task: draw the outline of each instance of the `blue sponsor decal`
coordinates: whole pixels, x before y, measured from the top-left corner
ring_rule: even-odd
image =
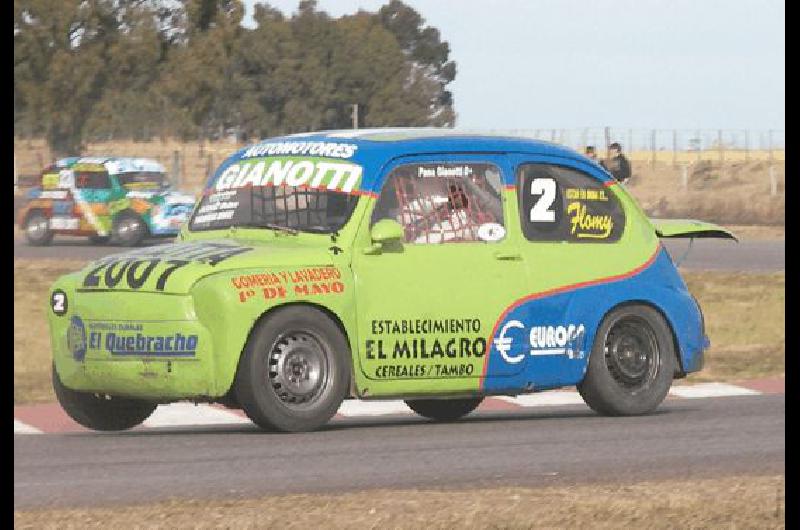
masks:
[[[166,334],[155,334],[144,331],[141,323],[123,323],[91,322],[88,337],[88,347],[94,351],[103,350],[113,356],[144,356],[167,357],[192,357],[196,356],[199,340],[197,334],[185,334],[178,332]]]
[[[71,318],[69,327],[67,331],[67,345],[73,357],[76,361],[82,362],[85,357],[87,349],[87,344],[86,329],[81,318],[76,315]]]
[[[662,313],[674,331],[682,368],[688,372],[698,370],[702,363],[703,350],[707,343],[703,330],[699,308],[692,298],[665,250],[660,248],[654,258],[630,273],[568,288],[552,293],[533,294],[511,305],[497,322],[491,335],[484,373],[483,389],[493,393],[531,387],[541,390],[577,384],[583,379],[595,339],[596,332],[606,314],[618,305],[632,301],[650,305]]]
[[[105,335],[104,344],[105,350],[114,355],[155,356],[173,356],[190,357],[195,356],[198,342],[197,335],[185,335],[178,333],[171,335],[147,335],[140,333],[133,335],[122,335],[112,332]]]

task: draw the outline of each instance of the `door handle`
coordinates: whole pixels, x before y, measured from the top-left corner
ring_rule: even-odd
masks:
[[[508,261],[521,261],[522,259],[521,254],[513,252],[495,252],[494,255],[495,259],[499,260]]]

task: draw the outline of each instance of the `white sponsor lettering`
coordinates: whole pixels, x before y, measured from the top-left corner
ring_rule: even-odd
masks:
[[[555,326],[547,325],[541,326],[535,325],[531,327],[529,332],[530,356],[542,356],[563,355],[571,359],[584,357],[584,346],[585,326],[581,323]],[[525,357],[524,353],[512,356],[508,355],[512,348],[512,338],[506,336],[511,328],[524,329],[524,325],[519,320],[510,320],[503,327],[493,342],[496,349],[503,359],[510,364],[517,364]]]
[[[541,355],[565,355],[571,359],[576,357],[582,358],[583,354],[582,343],[582,339],[585,333],[585,328],[583,324],[576,325],[570,324],[566,326],[561,325],[557,326],[533,326],[530,331],[529,340],[531,348],[530,354],[534,356]],[[580,343],[577,349],[573,347],[576,343]]]
[[[306,155],[336,158],[351,158],[358,149],[357,145],[347,143],[325,142],[271,142],[259,144],[246,149],[241,158],[253,158],[266,156],[295,155]]]
[[[330,190],[338,190],[350,193],[357,185],[363,169],[358,165],[345,163],[315,162],[306,160],[298,161],[289,161],[275,160],[266,167],[267,161],[261,161],[255,164],[234,164],[224,170],[217,180],[215,186],[216,192],[232,189],[236,189],[250,185],[255,186],[280,186],[284,184],[295,187],[304,186],[309,186],[314,188],[325,187]]]
[[[67,191],[43,191],[38,198],[45,199],[67,199]]]
[[[506,337],[506,334],[510,328],[524,329],[524,325],[519,320],[510,320],[502,328],[497,338],[493,340],[495,347],[505,361],[511,364],[515,364],[521,361],[524,357],[524,353],[521,353],[515,356],[509,356],[508,353],[511,349],[512,345],[512,340],[510,337]]]

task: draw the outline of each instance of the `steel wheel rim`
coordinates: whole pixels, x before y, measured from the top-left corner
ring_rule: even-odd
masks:
[[[140,226],[140,222],[138,220],[131,219],[122,221],[119,225],[118,230],[119,235],[123,237],[127,237],[130,233],[134,233],[138,230]]]
[[[279,336],[268,355],[268,387],[285,407],[295,410],[309,409],[320,400],[329,386],[331,374],[327,345],[315,335],[306,331],[290,331]]]
[[[648,387],[655,378],[658,372],[660,361],[660,351],[657,338],[652,328],[646,320],[635,316],[625,316],[614,322],[607,333],[604,343],[604,349],[606,365],[612,378],[624,389],[631,393],[635,393]]]
[[[33,237],[36,238],[42,237],[47,232],[48,228],[48,223],[46,219],[40,216],[35,218],[30,222],[29,222],[26,228],[28,234]]]

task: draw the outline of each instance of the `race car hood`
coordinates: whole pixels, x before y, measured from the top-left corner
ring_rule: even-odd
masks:
[[[661,238],[723,238],[732,239],[738,241],[737,237],[730,231],[716,224],[694,220],[672,219],[650,219],[655,229],[657,235]]]
[[[187,294],[195,282],[208,275],[233,270],[260,270],[280,268],[316,267],[332,265],[332,257],[327,248],[299,241],[289,234],[268,241],[225,238],[204,240],[155,246],[124,253],[107,256],[90,264],[80,272],[79,290],[154,292],[169,294]]]

